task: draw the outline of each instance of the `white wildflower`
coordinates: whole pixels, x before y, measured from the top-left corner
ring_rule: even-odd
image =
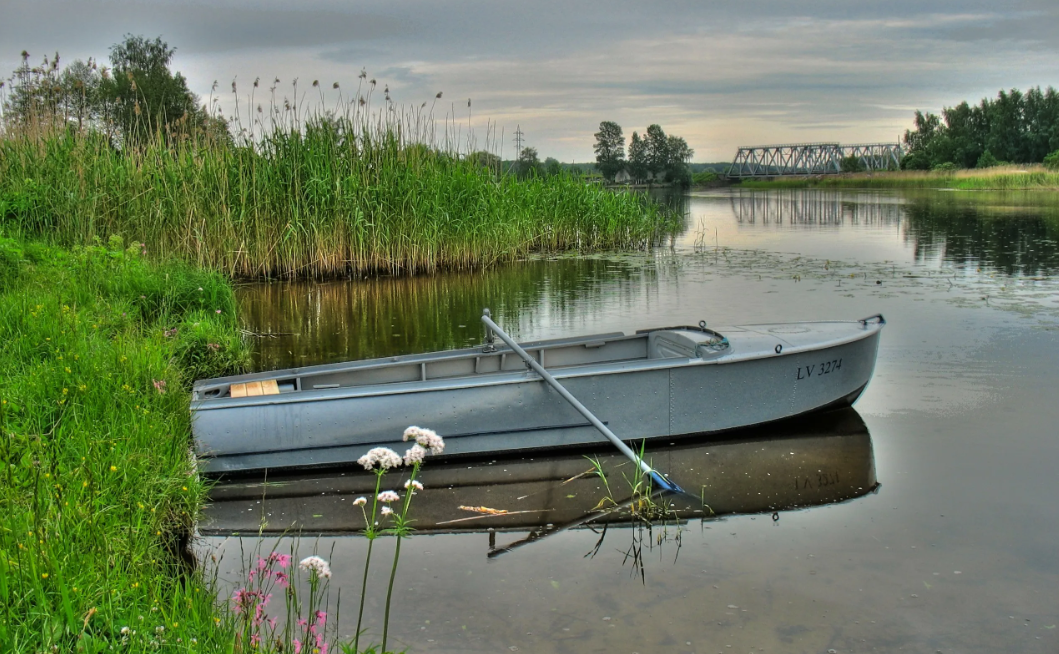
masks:
[[[130,633],[131,629],[127,626],[125,626],[121,628],[120,632],[122,635],[126,635]]]
[[[397,453],[390,449],[381,447],[371,449],[357,461],[361,465],[367,470],[371,470],[375,468],[376,464],[383,470],[398,467],[402,465],[402,459]]]
[[[309,556],[301,561],[299,566],[306,571],[315,571],[318,577],[327,579],[331,577],[331,570],[328,563],[323,559],[317,556]]]
[[[409,480],[405,482],[404,487],[405,489],[409,489],[411,486],[417,490],[423,490],[423,485],[418,481],[413,480]]]
[[[439,454],[443,452],[444,448],[444,442],[441,436],[432,430],[426,429],[419,429],[419,433],[415,436],[417,444],[425,448],[429,449],[432,454]]]
[[[365,497],[358,497],[353,503],[354,506],[361,506],[365,505],[367,501]]]
[[[400,496],[396,492],[387,490],[380,493],[376,498],[380,501],[386,503],[398,501],[400,500]]]
[[[388,506],[384,506],[381,510],[381,515],[384,516],[389,516],[389,515],[393,514],[393,510],[389,507]]]
[[[416,444],[406,451],[404,458],[404,464],[407,466],[412,466],[418,463],[422,463],[427,451],[422,447]]]

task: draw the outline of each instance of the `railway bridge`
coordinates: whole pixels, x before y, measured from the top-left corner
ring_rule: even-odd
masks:
[[[900,143],[884,143],[841,145],[836,143],[793,144],[739,147],[727,174],[731,178],[826,175],[841,173],[841,160],[855,156],[860,160],[861,168],[868,171],[897,169],[903,153]]]

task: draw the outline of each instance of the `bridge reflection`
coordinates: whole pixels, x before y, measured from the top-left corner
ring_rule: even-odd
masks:
[[[896,198],[867,195],[861,201],[846,192],[803,190],[778,190],[763,192],[736,190],[729,196],[733,213],[738,223],[754,224],[823,225],[863,224],[874,225],[898,225],[903,217],[902,202]]]

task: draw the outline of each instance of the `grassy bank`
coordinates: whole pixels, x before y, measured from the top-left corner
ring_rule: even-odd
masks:
[[[475,268],[523,256],[532,251],[645,247],[680,224],[678,219],[636,194],[615,193],[563,176],[522,180],[490,170],[471,159],[424,146],[433,141],[427,125],[415,118],[372,122],[354,112],[350,117],[279,121],[291,124],[241,145],[222,140],[172,138],[119,149],[97,133],[28,129],[0,138],[0,218],[13,232],[69,245],[120,234],[147,244],[149,253],[178,258],[234,276],[324,277],[374,272],[403,273]]]
[[[230,651],[233,641],[206,579],[181,563],[189,532],[205,493],[192,471],[187,384],[191,378],[237,369],[246,358],[236,327],[232,289],[221,276],[179,264],[157,265],[146,262],[139,244],[125,250],[120,243],[64,250],[5,237],[0,231],[0,446],[3,454],[0,487],[0,651],[51,652],[154,651]]]
[[[1039,165],[1024,166],[1001,166],[985,169],[971,169],[952,171],[901,171],[847,174],[828,176],[804,177],[787,177],[770,180],[746,180],[741,185],[746,188],[936,188],[962,190],[1059,190],[1059,172],[1049,170]]]

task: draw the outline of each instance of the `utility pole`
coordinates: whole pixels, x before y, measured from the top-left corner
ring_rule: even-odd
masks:
[[[521,130],[520,125],[517,125],[514,135],[514,139],[516,146],[516,156],[509,170],[513,169],[518,170],[520,155],[521,157],[523,138],[524,134]]]
[[[514,134],[514,138],[516,146],[516,160],[521,154],[522,149],[523,137],[524,133],[520,130],[520,125],[518,125]]]

